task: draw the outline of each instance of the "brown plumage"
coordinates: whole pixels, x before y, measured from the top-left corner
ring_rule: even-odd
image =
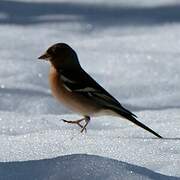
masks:
[[[83,70],[79,63],[77,55],[71,47],[64,43],[58,43],[47,49],[47,50],[43,55],[38,58],[43,59],[50,61],[51,64],[49,76],[49,80],[52,92],[52,93],[60,102],[64,104],[72,110],[84,116],[81,120],[71,121],[64,120],[64,122],[77,124],[82,128],[81,132],[83,132],[88,124],[91,116],[102,115],[107,115],[120,116],[130,121],[160,138],[162,138],[161,136],[137,120],[135,115],[126,109],[111,95],[93,79]],[[80,122],[84,120],[86,122],[84,126]]]

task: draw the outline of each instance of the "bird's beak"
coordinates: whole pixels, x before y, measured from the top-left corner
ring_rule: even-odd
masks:
[[[48,60],[50,57],[48,53],[47,52],[45,53],[39,57],[37,58],[39,59]]]

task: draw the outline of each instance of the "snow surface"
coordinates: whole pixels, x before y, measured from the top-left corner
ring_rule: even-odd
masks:
[[[27,179],[25,180],[39,179],[48,180],[46,179],[56,180],[63,179],[70,180],[74,179],[79,180],[110,180],[108,179],[115,180],[124,179],[128,180],[131,179],[135,180],[144,179],[148,180],[155,179],[161,180],[165,179],[172,180],[177,180],[178,178],[167,176],[154,172],[143,167],[133,165],[119,161],[94,155],[77,154],[75,155],[69,155],[56,158],[52,159],[49,159],[34,161],[16,162],[0,163],[0,170],[3,170],[2,175],[0,179],[4,179],[13,180],[18,174],[18,179]],[[11,171],[8,170],[11,169]]]
[[[180,64],[180,41],[179,37],[180,25],[180,3],[176,0],[165,0],[149,1],[136,0],[106,1],[102,0],[85,2],[81,0],[75,1],[38,1],[33,0],[23,1],[11,1],[1,0],[0,5],[0,37],[1,41],[0,52],[0,139],[0,180],[19,179],[36,179],[40,180],[51,179],[146,179],[180,179]],[[153,129],[166,139],[159,139],[129,122],[119,118],[105,116],[92,119],[86,134],[81,134],[78,127],[62,123],[61,119],[78,119],[78,115],[74,114],[53,99],[50,92],[48,84],[48,76],[49,64],[36,59],[47,47],[57,42],[65,42],[71,45],[77,52],[82,66],[89,73],[127,108],[139,116],[139,120]]]

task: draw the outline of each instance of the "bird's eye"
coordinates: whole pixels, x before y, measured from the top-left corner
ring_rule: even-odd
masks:
[[[58,51],[58,46],[57,48],[56,46],[52,48],[52,51],[55,55]]]
[[[56,53],[56,48],[54,47],[47,50],[48,55],[49,54],[52,55]]]
[[[48,54],[52,54],[51,50],[49,48],[47,51]]]

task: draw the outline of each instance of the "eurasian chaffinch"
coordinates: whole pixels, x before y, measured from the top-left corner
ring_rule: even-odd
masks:
[[[140,122],[136,118],[137,116],[125,108],[110,94],[102,87],[89,75],[83,70],[79,62],[76,52],[68,45],[64,43],[57,43],[48,48],[46,52],[38,58],[41,59],[48,60],[51,65],[50,67],[49,80],[52,92],[53,95],[61,102],[67,106],[74,111],[84,116],[83,118],[75,121],[62,120],[67,123],[72,123],[76,124],[82,128],[81,132],[85,131],[91,116],[102,115],[106,115],[119,116],[129,120],[130,121],[153,134],[159,138],[163,138],[161,136],[151,129]],[[85,121],[85,125],[80,124],[83,121]]]

